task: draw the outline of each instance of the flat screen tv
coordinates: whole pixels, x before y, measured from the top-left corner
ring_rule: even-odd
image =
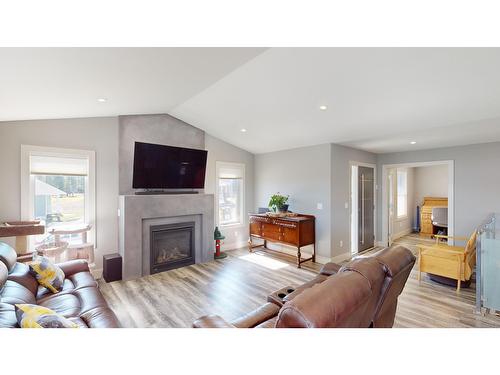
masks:
[[[144,189],[199,189],[204,188],[205,175],[207,155],[207,151],[194,149],[175,147],[163,145],[135,142],[133,178],[133,188]]]

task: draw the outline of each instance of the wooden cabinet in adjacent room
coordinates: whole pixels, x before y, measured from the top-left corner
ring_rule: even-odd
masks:
[[[425,197],[421,208],[420,219],[421,223],[421,227],[420,234],[430,235],[434,234],[433,232],[432,215],[432,209],[435,207],[448,207],[448,198],[432,197]]]

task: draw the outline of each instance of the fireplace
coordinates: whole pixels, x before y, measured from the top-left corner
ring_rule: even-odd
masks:
[[[193,264],[195,263],[195,222],[180,223],[160,225],[154,225],[150,226],[150,272],[151,274],[160,272]]]

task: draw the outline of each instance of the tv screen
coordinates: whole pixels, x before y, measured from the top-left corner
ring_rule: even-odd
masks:
[[[185,188],[198,189],[204,188],[205,175],[207,155],[207,151],[194,149],[183,148],[154,144],[135,142],[133,178],[133,188],[152,189],[176,189]]]

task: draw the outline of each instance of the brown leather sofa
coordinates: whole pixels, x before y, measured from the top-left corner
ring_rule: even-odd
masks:
[[[0,328],[12,328],[19,327],[16,318],[14,305],[20,303],[37,304],[48,308],[64,316],[84,328],[112,328],[119,327],[119,323],[114,313],[108,306],[98,288],[98,284],[89,271],[87,262],[83,260],[70,261],[57,265],[65,272],[65,279],[62,291],[56,294],[39,285],[35,278],[29,273],[29,267],[25,264],[17,262],[16,251],[6,244],[0,241]]]
[[[231,327],[246,328],[291,328],[302,327],[306,328],[363,327],[389,328],[393,326],[397,305],[397,300],[402,291],[416,259],[406,247],[398,246],[393,248],[387,248],[369,256],[359,256],[342,266],[332,263],[326,264],[314,279],[296,288],[288,287],[279,290],[268,297],[268,302],[259,308],[232,322],[227,322],[219,316],[215,315],[204,316],[193,323],[194,328],[227,328]]]

